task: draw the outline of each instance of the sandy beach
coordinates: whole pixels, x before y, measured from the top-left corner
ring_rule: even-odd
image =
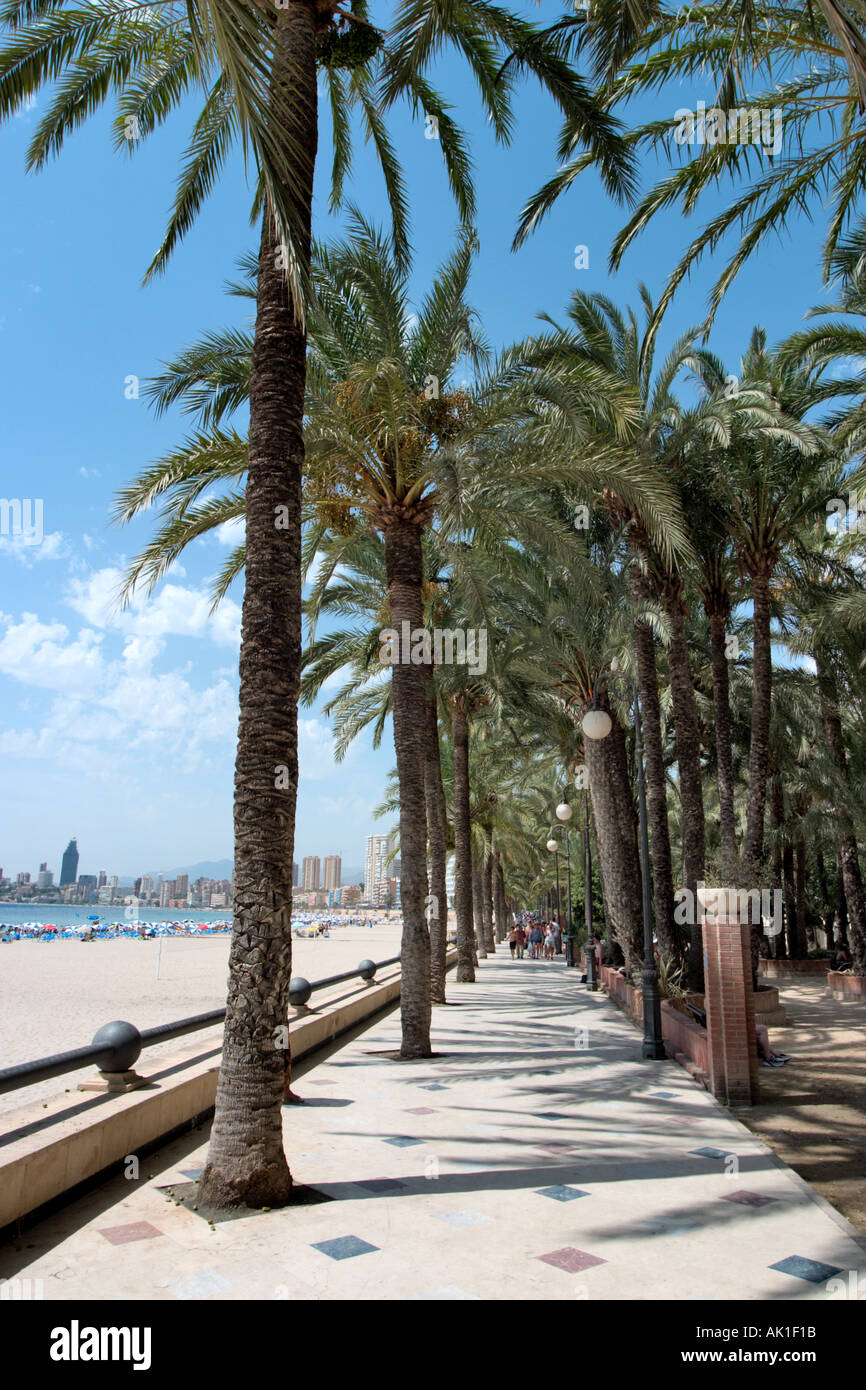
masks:
[[[86,943],[66,939],[47,944],[25,941],[0,946],[0,1065],[7,1067],[89,1044],[98,1028],[111,1020],[126,1020],[143,1029],[224,1006],[230,936],[197,939],[189,938],[141,941],[124,939]],[[380,961],[399,954],[401,925],[397,919],[368,928],[352,927],[337,930],[328,938],[294,940],[292,972],[313,980],[354,968],[364,958]],[[0,1114],[76,1085],[95,1070],[90,1068],[0,1096]],[[190,1038],[146,1049],[142,1061],[177,1048]],[[196,1035],[204,1041],[218,1037],[218,1029]]]

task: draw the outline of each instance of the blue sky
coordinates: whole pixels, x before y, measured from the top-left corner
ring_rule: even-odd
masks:
[[[111,602],[121,570],[149,534],[147,520],[119,531],[107,522],[114,494],[130,477],[179,442],[188,425],[176,415],[157,420],[142,399],[127,399],[127,378],[145,378],[204,330],[242,320],[250,309],[221,290],[239,254],[256,245],[241,160],[235,159],[163,278],[142,289],[141,277],[160,239],[193,106],[127,157],[113,152],[107,113],[84,126],[41,174],[25,173],[25,150],[46,99],[0,129],[0,168],[5,204],[0,263],[0,379],[3,391],[3,496],[43,499],[45,540],[33,547],[0,536],[0,752],[5,792],[0,861],[7,875],[47,861],[56,874],[67,839],[78,835],[82,872],[133,873],[232,855],[231,813],[240,592],[209,617],[206,584],[228,553],[229,536],[200,542],[157,592],[122,615]],[[681,249],[729,193],[726,189],[687,225],[674,213],[658,221],[632,249],[617,277],[605,270],[610,240],[625,219],[591,174],[578,182],[517,256],[509,248],[524,199],[555,169],[556,118],[549,102],[526,85],[517,93],[518,132],[509,150],[495,146],[463,69],[448,61],[441,82],[459,117],[472,133],[481,242],[470,295],[495,346],[533,330],[539,310],[559,317],[573,289],[604,290],[621,304],[636,303],[638,280],[658,294]],[[361,739],[339,767],[333,761],[328,723],[313,708],[301,714],[301,780],[295,857],[343,851],[344,863],[358,866],[394,756],[390,741],[377,753]],[[736,281],[719,313],[711,344],[733,369],[754,323],[762,322],[773,341],[796,328],[808,307],[823,298],[817,256],[821,228],[801,219],[791,237],[768,243]],[[437,142],[424,138],[424,121],[397,111],[391,123],[411,195],[417,292],[451,246],[456,223]],[[661,345],[702,317],[714,265],[710,263],[686,286],[668,318]],[[375,219],[387,214],[372,155],[358,139],[350,198]],[[340,224],[327,216],[328,128],[323,111],[315,232],[323,237]],[[713,101],[699,86],[675,90],[662,109]],[[589,269],[574,269],[576,245],[589,248]],[[562,11],[547,0],[529,16]]]

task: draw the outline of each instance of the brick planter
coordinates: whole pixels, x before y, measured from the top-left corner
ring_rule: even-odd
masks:
[[[661,1004],[662,1032],[668,1054],[686,1068],[695,1079],[706,1085],[708,1081],[708,1032],[685,1010],[684,1003],[677,1000],[663,1000]],[[703,996],[691,995],[690,1001],[703,1005]]]
[[[759,966],[759,975],[768,978],[788,978],[804,975],[823,976],[828,970],[829,957],[820,959],[791,960],[787,959],[762,959]]]
[[[600,973],[600,983],[613,1001],[636,1022],[641,1023],[643,1018],[641,992],[633,987],[626,978],[622,976],[612,967],[602,966]]]
[[[754,994],[755,1023],[762,1023],[769,1027],[774,1026],[788,1026],[790,1021],[780,999],[778,987],[760,984]]]
[[[827,994],[837,1000],[844,1002],[866,1002],[866,976],[827,971]]]

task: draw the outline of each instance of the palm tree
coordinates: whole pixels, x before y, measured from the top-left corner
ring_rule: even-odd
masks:
[[[160,271],[199,211],[235,140],[251,155],[258,176],[254,210],[261,214],[256,323],[249,388],[250,420],[246,516],[246,579],[242,624],[240,712],[235,781],[234,918],[226,1028],[209,1158],[200,1188],[211,1205],[286,1203],[292,1181],[282,1148],[282,1057],[274,1041],[284,1026],[291,965],[291,864],[297,787],[297,702],[301,646],[301,480],[303,471],[307,296],[309,292],[313,182],[318,136],[317,66],[327,68],[335,130],[334,201],[338,201],[349,162],[349,112],[357,108],[380,157],[394,219],[396,253],[406,261],[406,197],[383,122],[384,111],[402,96],[434,118],[450,180],[465,222],[472,219],[473,201],[464,141],[425,73],[443,45],[466,56],[498,138],[506,139],[510,127],[509,83],[495,81],[502,59],[519,48],[515,71],[533,72],[595,147],[612,184],[621,186],[628,164],[617,141],[616,127],[543,36],[508,11],[489,9],[471,16],[424,2],[403,8],[386,39],[369,23],[365,0],[352,0],[351,12],[292,3],[248,6],[241,0],[205,0],[143,8],[125,3],[64,6],[55,0],[10,0],[3,14],[8,31],[0,61],[0,119],[52,82],[58,84],[30,147],[29,164],[36,168],[61,148],[65,136],[114,91],[118,92],[117,142],[130,132],[145,135],[167,118],[192,85],[203,87],[206,102],[193,130],[167,231],[149,273]],[[402,575],[417,559],[411,527],[390,546],[395,603],[408,620],[417,607]],[[397,675],[398,704],[415,701],[415,674]],[[407,1003],[423,1036],[425,1009],[409,987]],[[423,883],[414,864],[409,871],[411,912]],[[406,828],[414,841],[421,832],[416,811],[409,811]]]
[[[715,97],[706,104],[724,114],[704,140],[695,113],[691,128],[682,125],[681,112],[636,126],[627,137],[633,150],[665,151],[676,166],[640,199],[610,249],[611,268],[618,268],[629,247],[656,215],[678,204],[686,216],[700,206],[701,195],[725,182],[747,186],[702,228],[671,275],[654,313],[650,339],[684,280],[706,254],[717,255],[725,236],[739,234],[736,249],[727,258],[711,292],[706,327],[710,323],[734,277],[767,237],[789,227],[797,213],[829,214],[823,261],[828,270],[839,237],[856,207],[866,156],[862,116],[866,102],[866,11],[861,4],[822,0],[799,7],[780,0],[713,0],[699,5],[663,7],[649,0],[623,6],[614,0],[593,0],[589,21],[560,36],[565,50],[577,56],[588,52],[610,107],[701,77]],[[567,120],[559,143],[563,159],[557,173],[526,203],[514,243],[519,246],[589,165],[585,155],[569,147]],[[731,120],[741,138],[725,138]],[[749,127],[743,139],[741,121]]]

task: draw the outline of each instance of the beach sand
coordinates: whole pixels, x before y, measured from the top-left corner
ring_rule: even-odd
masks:
[[[31,941],[13,942],[0,947],[0,1066],[5,1068],[90,1044],[95,1032],[108,1021],[124,1020],[144,1029],[225,1006],[229,935],[206,938],[163,938],[144,941],[125,939],[87,943],[63,939],[49,945]],[[352,927],[338,929],[328,938],[294,940],[293,945],[293,972],[312,981],[355,968],[365,957],[379,962],[399,954],[401,926],[397,919],[368,928]],[[0,1114],[76,1086],[96,1071],[91,1067],[0,1096]],[[215,1044],[221,1030],[217,1028],[145,1049],[138,1065],[141,1070],[153,1058],[189,1044],[193,1037]]]

